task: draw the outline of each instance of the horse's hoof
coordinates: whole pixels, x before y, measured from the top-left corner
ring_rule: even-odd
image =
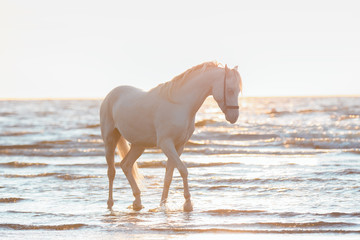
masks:
[[[193,206],[190,200],[187,200],[183,206],[184,213],[185,212],[189,212],[193,211]]]
[[[140,211],[143,207],[141,203],[142,202],[139,202],[135,200],[133,203],[133,210],[138,211]]]
[[[133,204],[133,210],[138,211],[140,211],[143,207],[144,206],[140,205]]]
[[[112,210],[113,204],[114,206],[114,201],[112,200],[108,200],[107,205],[108,205],[108,209],[111,210]]]

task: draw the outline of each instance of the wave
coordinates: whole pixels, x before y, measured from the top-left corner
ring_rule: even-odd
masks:
[[[93,128],[99,128],[100,126],[100,124],[88,124],[90,125],[86,125],[84,128],[92,129]]]
[[[220,185],[216,186],[212,186],[207,189],[211,191],[216,190],[220,190],[227,189],[231,188],[231,186],[223,185],[218,186]]]
[[[266,211],[260,210],[244,210],[226,209],[218,209],[214,210],[209,210],[204,212],[204,213],[212,215],[222,216],[239,215],[247,215],[262,214],[266,213]]]
[[[239,165],[242,163],[230,162],[218,162],[202,163],[187,162],[185,163],[188,168],[205,167],[215,167],[220,166],[235,165]]]
[[[0,112],[0,117],[4,117],[16,115],[16,113],[14,112]]]
[[[82,157],[89,156],[93,157],[97,156],[105,156],[105,152],[103,148],[99,149],[100,148],[63,148],[51,149],[48,147],[49,149],[19,149],[1,150],[1,147],[0,150],[0,155],[11,156],[29,156],[34,157],[32,156],[51,157]],[[42,147],[42,148],[46,148],[47,147]]]
[[[21,132],[8,132],[0,133],[0,136],[9,137],[21,136],[34,134],[38,134],[39,132],[23,131],[19,131]]]
[[[205,131],[195,134],[197,135],[193,135],[192,140],[207,140],[205,141],[212,140],[216,140],[241,141],[262,140],[276,139],[280,138],[280,136],[276,134],[258,133],[241,133],[231,134],[228,132],[219,131],[215,130],[216,131],[207,130],[209,131]]]
[[[326,113],[330,112],[332,113],[338,109],[335,107],[328,107],[330,108],[325,107],[322,109],[313,109],[309,108],[290,110],[291,111],[283,110],[277,110],[276,108],[272,108],[270,111],[266,111],[265,113],[272,116],[272,117],[276,116],[277,117],[285,115],[296,114],[300,115],[303,114],[322,113]],[[352,114],[350,118],[356,118],[360,116]]]
[[[217,209],[213,210],[210,210],[204,211],[201,213],[208,214],[215,216],[234,216],[249,215],[272,216],[278,216],[286,218],[290,217],[305,216],[303,215],[310,216],[315,216],[330,217],[334,218],[345,217],[360,217],[360,212],[341,212],[319,213],[310,213],[288,212],[269,212],[262,210],[247,210],[227,209]],[[313,226],[320,225],[324,222],[317,222],[316,224],[310,223],[312,224],[306,223],[303,227],[307,224]],[[328,225],[332,225],[330,224],[336,225],[337,223],[330,222]],[[289,224],[293,226],[293,223]]]
[[[165,160],[163,161],[156,161],[142,162],[138,161],[137,163],[139,168],[162,168],[166,167],[166,162]],[[116,166],[120,166],[120,163],[117,163]]]
[[[0,163],[0,166],[11,167],[17,168],[30,167],[43,167],[49,165],[45,163],[32,163],[22,162],[12,161],[14,162]]]
[[[25,211],[13,210],[9,210],[5,212],[7,213],[18,214],[28,214],[32,216],[42,216],[59,217],[63,217],[67,218],[72,217],[70,218],[77,216],[77,214],[73,213],[53,213],[49,212],[31,211]]]
[[[291,156],[299,155],[304,156],[308,156],[331,152],[331,150],[325,149],[282,149],[266,148],[260,149],[243,147],[235,146],[229,149],[230,144],[228,148],[214,148],[210,147],[196,148],[185,148],[184,152],[197,154],[212,155],[228,155],[232,154],[241,155],[257,155],[286,156],[290,155]]]
[[[47,177],[56,175],[59,173],[43,173],[39,174],[32,174],[28,175],[12,174],[5,174],[4,177],[9,178],[30,178],[43,177]]]
[[[189,140],[185,145],[185,146],[189,147],[198,146],[202,146],[206,145],[206,144],[199,142]]]
[[[69,140],[55,140],[53,141],[42,141],[38,142],[35,146],[51,145],[60,145],[70,143],[73,141]]]
[[[205,144],[201,147],[201,143],[199,146],[189,146],[185,147],[184,153],[192,154],[211,155],[270,155],[293,156],[297,155],[308,156],[326,153],[337,152],[339,151],[356,154],[360,154],[360,149],[345,149],[345,150],[337,148],[312,148],[310,147],[304,148],[304,146],[298,145],[299,149],[291,148],[268,148],[259,146],[260,148],[248,146],[245,147],[233,145],[219,145],[217,146],[209,144]],[[4,149],[0,145],[0,156],[27,156],[32,157],[36,156],[47,157],[105,157],[105,152],[103,147],[92,146],[92,148],[78,147],[50,148],[52,147],[32,148],[27,149],[25,148],[17,147],[14,149]],[[163,152],[159,149],[154,148],[152,149],[146,149],[145,153],[158,154]]]
[[[0,155],[13,156],[29,156],[60,157],[83,156],[104,156],[104,149],[103,144],[101,139],[85,138],[87,139],[71,139],[49,140],[36,142],[32,144],[24,144],[4,145],[0,145]]]
[[[229,146],[225,148],[213,148],[209,147],[199,148],[185,148],[184,152],[197,154],[212,155],[258,155],[281,156],[310,156],[335,152],[339,152],[339,149],[319,149],[315,148],[311,149],[300,148],[296,149],[290,148],[272,148],[260,147],[261,149],[257,148],[236,146],[227,145]],[[360,149],[359,152],[360,154]]]
[[[15,203],[19,201],[24,200],[23,198],[0,198],[0,203]]]
[[[34,116],[35,115],[38,117],[45,117],[53,115],[55,115],[58,113],[55,111],[38,111],[34,112]]]
[[[32,149],[45,148],[49,148],[49,146],[38,144],[22,144],[18,145],[2,145],[0,146],[0,150],[17,149]]]
[[[91,175],[81,175],[65,174],[60,174],[55,176],[57,177],[57,178],[65,180],[77,180],[81,179],[96,178],[101,178],[101,176]]]
[[[360,230],[352,230],[332,229],[323,229],[325,230],[317,229],[313,229],[309,230],[303,229],[293,229],[287,230],[289,229],[279,230],[257,230],[237,229],[215,228],[179,228],[173,227],[175,228],[152,228],[151,230],[159,232],[163,232],[186,233],[239,233],[262,234],[323,234],[327,233],[334,234],[360,234]]]
[[[360,154],[360,148],[357,148],[355,149],[343,150],[343,152],[346,152],[356,154]]]
[[[80,148],[91,147],[103,147],[103,144],[101,139],[76,139],[76,141],[68,139],[63,139],[61,140],[49,140],[36,142],[33,144],[24,144],[6,145],[2,145],[0,146],[0,150],[3,149],[11,150],[12,149],[40,149],[59,148],[71,148],[69,149],[76,147]]]
[[[356,114],[351,114],[347,115],[343,115],[338,118],[339,122],[340,121],[352,119],[356,119],[360,118],[360,115]]]
[[[304,114],[315,113],[320,113],[329,111],[326,109],[322,110],[308,109],[302,109],[304,110],[299,110],[295,112],[297,113]]]
[[[64,180],[75,180],[93,178],[101,178],[101,176],[91,175],[81,175],[69,174],[51,173],[43,173],[39,174],[31,174],[27,175],[15,174],[7,174],[3,175],[4,177],[9,178],[31,178],[46,177],[50,177],[54,176],[57,178]]]
[[[287,111],[279,111],[275,109],[277,108],[272,108],[271,110],[266,112],[266,114],[268,114],[272,116],[272,117],[276,116],[280,116],[286,114],[290,114],[293,112]]]
[[[346,170],[342,170],[338,172],[338,174],[343,175],[356,175],[360,174],[360,170],[356,169],[344,169]]]
[[[238,165],[241,163],[229,162],[219,162],[201,163],[189,162],[185,162],[185,164],[188,168],[205,167],[213,167],[231,165]],[[137,162],[139,168],[162,168],[166,167],[166,161],[164,160],[162,161],[152,161],[140,162],[142,161]],[[120,167],[120,163],[115,163],[117,164],[115,165]]]
[[[219,162],[201,163],[189,162],[185,162],[185,163],[188,168],[205,167],[213,167],[231,165],[239,165],[242,163],[232,162]],[[142,162],[141,160],[137,161],[138,167],[141,168],[162,168],[166,167],[166,160],[162,160],[146,161]],[[95,168],[103,167],[103,168],[107,167],[107,163],[100,163],[98,164],[62,164],[59,166],[74,167]],[[121,163],[116,161],[115,166],[117,167],[121,167]]]
[[[319,221],[317,222],[303,222],[305,223],[290,222],[284,223],[286,222],[262,222],[250,224],[244,224],[244,226],[252,226],[278,228],[311,228],[330,227],[342,227],[355,226],[358,224],[346,222],[329,222]]]
[[[291,111],[279,111],[275,108],[274,108],[269,111],[265,113],[269,115],[272,117],[280,117],[285,115],[298,114],[305,114],[320,113],[324,113],[328,112],[328,109],[321,110],[313,109],[306,109]]]
[[[331,213],[315,214],[317,215],[328,216],[337,218],[338,217],[360,217],[360,212],[344,213],[346,212],[331,212]]]
[[[209,179],[205,180],[210,183],[220,185],[218,184],[226,185],[229,187],[228,184],[244,184],[255,183],[260,184],[275,183],[294,182],[292,183],[309,182],[324,182],[335,181],[339,179],[333,178],[315,178],[289,177],[287,178],[251,178],[247,179],[241,178],[229,178]]]
[[[209,125],[211,125],[217,123],[217,121],[210,119],[206,119],[199,121],[195,123],[195,127],[203,127]]]
[[[229,140],[236,141],[243,141],[258,140],[262,140],[275,139],[280,138],[280,136],[275,134],[245,134],[242,133],[238,134],[232,134],[227,136],[228,141]]]
[[[314,138],[308,137],[310,138],[298,138],[286,139],[283,143],[283,145],[289,147],[289,146],[296,147],[306,148],[319,149],[341,149],[347,151],[355,150],[358,149],[360,142],[356,139],[342,138],[336,137],[334,138],[330,137],[318,138]]]
[[[279,135],[273,134],[223,134],[214,137],[206,136],[196,136],[190,141],[186,145],[184,152],[188,153],[210,155],[239,154],[250,155],[254,154],[267,155],[315,155],[323,153],[327,153],[336,151],[340,151],[349,153],[360,154],[360,150],[358,147],[360,143],[358,139],[342,139],[322,138],[318,139],[290,138],[283,140]],[[4,145],[0,146],[0,155],[9,156],[33,156],[56,157],[73,157],[96,156],[105,156],[103,144],[100,139],[91,139],[74,141],[70,140],[41,141],[34,144]],[[152,149],[147,149],[145,153],[163,153],[160,149],[154,148]]]
[[[77,164],[60,164],[57,166],[66,167],[74,167],[91,168],[106,168],[107,166],[105,159],[104,158],[104,163],[98,163],[100,164],[95,163],[91,163]],[[120,167],[120,162],[116,162],[115,165],[115,166]]]
[[[6,224],[0,224],[0,228],[9,228],[15,230],[73,230],[81,228],[87,226],[86,224],[76,223],[78,224],[73,224],[53,225],[33,225],[13,224],[8,224],[4,223]]]

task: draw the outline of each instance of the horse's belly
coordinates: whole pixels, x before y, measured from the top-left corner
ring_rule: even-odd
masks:
[[[156,137],[152,136],[144,136],[134,137],[134,135],[128,135],[130,136],[124,135],[124,138],[129,142],[132,144],[137,144],[147,148],[152,147],[156,147],[157,143],[157,141]]]
[[[118,129],[121,135],[129,142],[133,144],[139,144],[145,147],[155,147],[157,142],[156,133],[154,129],[153,129],[149,126],[144,126],[144,125],[140,123],[138,124],[134,124],[136,125],[129,124],[125,126],[119,126]]]

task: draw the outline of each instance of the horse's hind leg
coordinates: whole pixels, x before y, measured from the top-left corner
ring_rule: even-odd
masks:
[[[129,151],[121,163],[121,167],[125,175],[128,180],[133,192],[135,199],[133,203],[133,209],[137,211],[141,210],[142,208],[141,200],[140,195],[141,193],[136,181],[132,170],[133,166],[136,161],[141,155],[144,152],[145,148],[132,144]]]
[[[115,149],[120,136],[119,132],[115,129],[110,133],[108,134],[104,140],[105,146],[105,154],[108,167],[108,171],[107,173],[109,181],[109,194],[107,204],[109,209],[111,210],[114,203],[113,198],[113,182],[116,174],[114,158],[115,153]]]

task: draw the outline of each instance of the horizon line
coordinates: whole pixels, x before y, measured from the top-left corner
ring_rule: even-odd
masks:
[[[17,97],[1,98],[0,96],[0,101],[31,101],[58,100],[80,100],[78,101],[85,100],[101,100],[105,98],[106,97]],[[313,98],[326,98],[347,97],[360,97],[360,94],[345,94],[333,95],[329,94],[331,95],[284,95],[264,96],[239,96],[239,99],[244,98],[308,98],[306,97]]]

